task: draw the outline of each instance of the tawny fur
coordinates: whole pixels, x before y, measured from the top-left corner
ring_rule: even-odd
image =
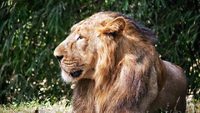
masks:
[[[77,85],[73,91],[73,113],[141,113],[150,112],[154,113],[160,109],[172,112],[179,111],[184,113],[186,108],[185,98],[186,96],[186,79],[181,68],[169,62],[161,60],[154,46],[156,38],[153,32],[146,28],[138,24],[134,21],[121,14],[112,12],[101,12],[95,14],[88,18],[80,22],[72,27],[70,35],[55,49],[54,54],[56,56],[63,56],[60,64],[61,66],[63,79],[64,79]],[[81,69],[84,71],[79,77],[75,78],[70,76],[69,72]]]

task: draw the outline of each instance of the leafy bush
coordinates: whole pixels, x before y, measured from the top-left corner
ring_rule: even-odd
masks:
[[[16,102],[27,101],[37,99],[41,101],[48,99],[52,102],[59,100],[59,99],[64,96],[70,100],[71,91],[68,85],[65,84],[61,79],[57,62],[52,54],[55,47],[67,36],[70,26],[96,12],[109,10],[113,11],[117,11],[127,15],[144,24],[155,31],[159,37],[159,41],[157,45],[157,49],[161,55],[162,58],[175,63],[184,68],[189,81],[189,89],[188,93],[194,94],[195,98],[199,98],[200,96],[198,92],[200,87],[200,43],[199,39],[200,35],[199,30],[200,32],[200,0],[177,0],[175,1],[171,0],[167,1],[161,0],[112,0],[46,0],[4,0],[1,2],[0,19],[0,88],[0,103],[3,104],[11,102]]]

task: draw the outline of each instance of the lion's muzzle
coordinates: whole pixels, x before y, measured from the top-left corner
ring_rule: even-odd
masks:
[[[74,61],[63,61],[65,60],[61,61],[60,67],[67,73],[72,77],[75,78],[79,77],[82,73],[83,72],[82,68],[83,70],[83,65],[80,65],[78,62]]]

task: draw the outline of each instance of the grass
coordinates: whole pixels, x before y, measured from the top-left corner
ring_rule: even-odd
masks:
[[[189,95],[188,97],[187,95],[187,106],[186,113],[200,113],[200,100],[193,99],[192,96],[193,95]]]
[[[34,101],[27,103],[22,103],[18,105],[14,103],[15,104],[7,105],[1,105],[0,108],[0,113],[69,113],[71,111],[71,107],[70,106],[66,106],[66,104],[67,100],[65,99],[63,99],[63,100],[56,103],[52,105],[48,102],[40,104],[36,101]],[[186,99],[188,100],[187,104],[187,108],[186,113],[200,113],[200,100],[196,101],[198,100],[190,99]]]
[[[60,101],[52,105],[51,104],[50,102],[42,103],[36,102],[38,101],[33,101],[28,103],[24,103],[18,104],[20,105],[14,103],[9,105],[0,105],[0,113],[69,113],[70,110],[71,112],[71,108],[70,106],[66,106],[66,104],[67,100],[65,99],[62,101]]]

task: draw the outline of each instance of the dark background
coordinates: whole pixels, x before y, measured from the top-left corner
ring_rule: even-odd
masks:
[[[68,35],[70,27],[74,24],[96,12],[103,11],[117,11],[129,16],[155,31],[158,37],[157,49],[163,59],[177,64],[184,68],[188,81],[188,88],[189,86],[188,94],[193,94],[195,99],[200,99],[200,32],[200,0],[4,0],[0,2],[0,104],[5,104],[14,102],[17,103],[35,100],[39,100],[39,102],[49,101],[53,103],[59,100],[63,97],[70,99],[71,95],[71,91],[68,85],[63,82],[60,76],[60,70],[56,59],[54,58],[53,53],[54,48]]]

